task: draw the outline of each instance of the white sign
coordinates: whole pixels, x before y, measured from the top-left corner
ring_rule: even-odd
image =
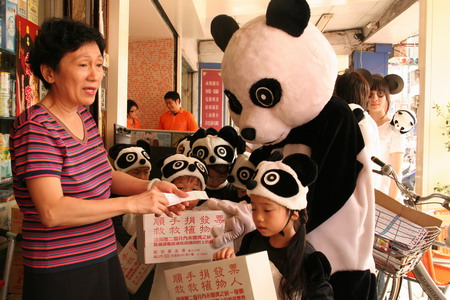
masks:
[[[223,211],[217,210],[201,210],[197,211],[184,211],[181,216],[169,217],[165,215],[156,218],[154,214],[136,215],[138,256],[139,261],[146,264],[153,263],[201,260],[210,260],[218,249],[213,248],[211,242],[213,238],[211,234],[211,228],[224,222],[227,217]],[[232,247],[232,242],[226,245]]]
[[[256,253],[237,257],[233,259],[228,259],[206,263],[197,264],[184,267],[167,270],[165,272],[167,286],[170,296],[169,300],[195,300],[193,299],[212,300],[242,299],[249,300],[276,300],[277,298],[269,260],[266,251]]]

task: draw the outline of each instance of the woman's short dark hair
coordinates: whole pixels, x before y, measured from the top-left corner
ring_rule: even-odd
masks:
[[[128,99],[127,102],[127,114],[129,114],[132,107],[135,106],[138,110],[139,108],[139,107],[135,101],[130,99]]]
[[[54,70],[58,70],[61,59],[68,53],[73,52],[88,43],[95,42],[98,46],[102,56],[105,48],[105,40],[98,30],[84,23],[66,18],[62,19],[58,18],[52,18],[43,22],[38,32],[33,48],[31,49],[28,62],[29,62],[33,73],[43,82],[45,87],[49,89],[50,85],[43,77],[40,70],[40,65],[45,65]]]
[[[355,71],[346,71],[346,72],[338,76],[335,85],[334,91],[334,95],[335,95],[343,99],[348,103],[352,103],[360,105],[364,110],[367,110],[369,102],[368,101],[370,93],[370,87],[368,82],[362,75]]]

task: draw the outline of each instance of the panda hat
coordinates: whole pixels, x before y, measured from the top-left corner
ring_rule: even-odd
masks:
[[[209,128],[206,130],[201,128],[195,132],[190,141],[191,155],[198,157],[204,160],[207,165],[217,165],[221,164],[228,165],[232,164],[236,156],[236,149],[241,143],[245,144],[233,127],[229,126],[225,126],[217,132],[214,128]]]
[[[409,132],[416,124],[416,116],[414,112],[410,110],[403,109],[395,112],[392,119],[390,123],[396,130],[402,134],[405,134]]]
[[[246,186],[248,196],[256,195],[265,197],[291,210],[301,210],[306,208],[307,204],[307,200],[306,196],[308,191],[308,186],[314,182],[317,176],[317,165],[307,156],[303,154],[292,154],[283,159],[281,153],[276,151],[269,159],[269,161],[263,161],[259,163],[256,169],[255,174],[253,179],[247,182]]]
[[[161,170],[162,176],[162,180],[172,182],[177,178],[183,176],[191,176],[195,177],[199,179],[201,183],[201,189],[204,190],[206,186],[206,182],[209,175],[205,163],[201,160],[195,157],[188,157],[184,155],[180,154],[175,154],[166,158],[162,163]]]
[[[256,149],[250,153],[245,151],[245,142],[243,150],[238,147],[238,154],[235,160],[231,166],[229,173],[228,180],[231,184],[237,188],[247,189],[246,184],[252,177],[255,172],[256,166],[263,160],[264,154],[261,148]]]
[[[142,140],[138,140],[137,145],[133,146],[124,144],[119,144],[112,146],[109,150],[109,156],[114,160],[113,164],[115,169],[118,171],[127,172],[134,169],[141,167],[147,167],[151,170],[152,166],[151,165],[150,156],[151,148],[147,141]]]

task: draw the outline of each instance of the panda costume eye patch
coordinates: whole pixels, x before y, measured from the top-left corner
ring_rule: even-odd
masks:
[[[195,146],[193,150],[192,148],[192,154],[196,156],[201,158],[202,159],[206,159],[209,155],[209,151],[207,147],[203,146],[197,146],[196,148]]]
[[[250,89],[250,97],[253,103],[258,106],[265,108],[269,108],[273,107],[281,101],[282,91],[280,83],[275,79],[266,78],[260,80],[252,85]]]
[[[242,113],[242,108],[243,110],[241,103],[237,99],[235,95],[228,90],[225,90],[224,92],[227,97],[228,97],[229,101],[230,110],[235,113],[239,115]]]
[[[163,176],[167,178],[171,177],[174,174],[184,169],[188,166],[188,161],[176,160],[164,165],[164,166],[161,171],[162,171]]]

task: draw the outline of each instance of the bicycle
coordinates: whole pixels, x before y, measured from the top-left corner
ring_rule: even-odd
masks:
[[[22,240],[22,234],[18,233],[11,232],[11,231],[0,228],[0,236],[6,237],[8,246],[7,247],[7,252],[2,280],[0,280],[1,295],[0,300],[6,300],[8,296],[8,290],[10,271],[14,253],[14,249],[17,242]]]
[[[420,244],[405,256],[406,260],[404,265],[397,269],[390,268],[380,263],[376,264],[378,272],[377,278],[378,296],[379,300],[387,299],[392,300],[398,299],[403,280],[406,274],[411,270],[416,279],[406,278],[410,281],[416,281],[431,300],[443,300],[448,298],[444,293],[446,289],[438,286],[431,277],[421,260],[424,253],[430,248],[432,244],[438,246],[450,249],[449,245],[435,241],[440,231],[437,227],[435,228],[428,228],[427,234]],[[416,205],[431,204],[422,202],[435,198],[441,198],[443,202],[437,202],[450,212],[450,196],[438,193],[433,193],[427,196],[419,196],[401,182],[391,166],[383,162],[375,157],[371,157],[372,161],[381,167],[381,170],[372,170],[378,174],[389,177],[395,182],[401,193],[405,198],[404,202],[406,206],[414,208]]]

